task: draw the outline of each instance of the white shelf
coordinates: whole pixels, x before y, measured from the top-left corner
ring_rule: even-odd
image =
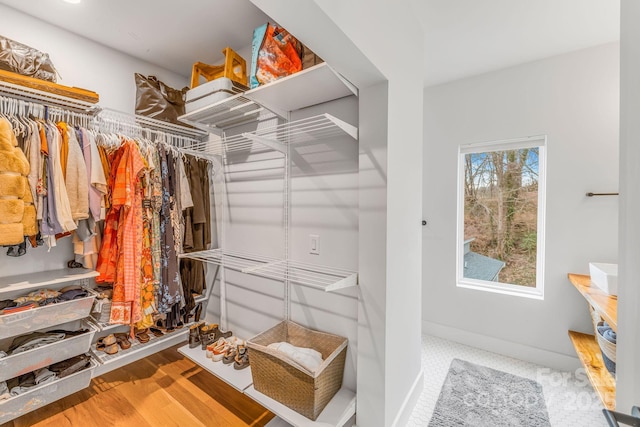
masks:
[[[92,344],[91,349],[95,357],[100,363],[95,370],[93,376],[96,377],[131,363],[175,345],[183,342],[187,339],[189,328],[187,324],[183,328],[175,330],[160,337],[156,337],[149,331],[150,341],[143,344],[134,339],[130,348],[126,350],[122,350],[118,345],[118,352],[113,355],[109,355],[101,351],[96,350],[96,343]],[[100,334],[101,337],[108,334]]]
[[[286,117],[287,112],[296,110],[354,94],[357,95],[357,89],[337,73],[326,63],[322,63],[307,69],[265,85],[250,90],[242,94],[234,95],[181,116],[179,120],[204,130],[216,132],[220,130],[259,119],[264,112],[271,112],[281,117]]]
[[[67,97],[50,92],[41,91],[37,89],[11,83],[4,81],[0,81],[0,96],[5,95],[28,102],[36,102],[63,109],[88,114],[93,114],[100,110],[99,104]]]
[[[270,422],[265,425],[265,427],[295,427],[288,423],[282,419],[276,416]]]
[[[249,396],[283,420],[292,425],[298,427],[342,427],[355,414],[356,402],[356,394],[344,388],[340,389],[324,409],[317,419],[313,421],[296,412],[284,405],[255,390],[253,385],[245,390],[245,394]]]
[[[98,272],[82,268],[78,268],[72,269],[66,268],[64,269],[38,272],[5,277],[0,278],[0,299],[4,299],[3,295],[10,292],[19,291],[26,293],[31,290],[40,289],[54,285],[92,278],[98,276]]]
[[[116,324],[102,323],[95,321],[98,326],[101,332],[112,331],[122,327],[127,327],[128,329],[128,325]]]
[[[258,120],[261,114],[268,111],[263,106],[248,98],[243,94],[237,94],[200,108],[179,117],[179,120],[205,131],[216,133],[223,129]]]
[[[179,348],[178,351],[210,373],[217,377],[238,391],[244,392],[252,383],[251,367],[240,370],[236,370],[232,364],[224,364],[222,361],[216,362],[206,357],[206,352],[202,350],[199,344],[196,348],[191,348],[187,345]]]
[[[285,260],[233,251],[224,251],[220,249],[181,254],[180,257],[189,258],[212,263],[241,272],[271,279],[283,281],[287,280],[292,283],[329,292],[358,285],[358,276],[356,272],[291,260]]]
[[[326,63],[321,63],[266,85],[260,86],[245,93],[245,96],[270,109],[275,109],[283,111],[293,111],[351,95],[358,95],[357,88],[341,76]]]

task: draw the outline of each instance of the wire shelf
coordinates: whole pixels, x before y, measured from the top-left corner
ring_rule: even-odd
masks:
[[[286,259],[280,259],[234,251],[228,251],[220,249],[214,249],[190,253],[181,254],[180,258],[188,258],[216,264],[241,272],[280,281],[284,281],[329,292],[348,287],[358,285],[358,274],[352,271]]]
[[[191,128],[183,125],[163,121],[140,115],[133,115],[110,109],[103,109],[98,116],[98,120],[103,124],[109,126],[109,125],[134,128],[139,129],[143,128],[201,140],[209,134],[203,130]]]
[[[35,102],[68,110],[83,113],[87,113],[94,114],[101,110],[97,104],[86,101],[70,98],[52,93],[15,84],[4,81],[0,81],[0,95],[5,95],[28,102]]]
[[[292,146],[298,144],[322,142],[347,135],[357,140],[358,136],[357,128],[329,114],[323,114],[273,126],[269,126],[252,132],[243,133],[229,137],[225,137],[218,141],[207,141],[191,145],[185,152],[196,155],[217,155],[237,151],[250,151],[257,145],[285,153],[287,144]]]

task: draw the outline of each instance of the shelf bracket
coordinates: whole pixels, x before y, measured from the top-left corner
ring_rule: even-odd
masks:
[[[342,279],[326,287],[325,290],[327,292],[334,291],[340,289],[354,286],[358,285],[358,274],[354,273],[345,278]]]
[[[329,114],[325,113],[324,116],[329,120],[339,127],[346,133],[350,136],[357,141],[358,139],[358,128],[333,116]]]
[[[333,68],[327,64],[327,65],[333,72],[337,77],[356,97],[359,96],[359,92],[357,87],[345,78]]]
[[[242,135],[250,140],[255,141],[264,145],[274,150],[286,155],[287,148],[285,144],[279,141],[249,133],[243,133]]]

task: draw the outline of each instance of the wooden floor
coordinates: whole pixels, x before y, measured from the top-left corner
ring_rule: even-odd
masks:
[[[163,351],[94,379],[88,388],[9,422],[0,427],[51,426],[59,427],[122,426],[148,427],[165,426],[263,426],[273,418],[272,414],[249,398],[233,389],[177,352],[177,346]]]

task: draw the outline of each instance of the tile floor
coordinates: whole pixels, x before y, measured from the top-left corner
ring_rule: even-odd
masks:
[[[564,373],[546,368],[538,365],[434,337],[423,335],[422,344],[422,363],[425,374],[424,389],[408,423],[409,427],[427,426],[432,414],[451,361],[456,358],[535,380],[542,384],[550,420],[552,427],[604,427],[608,426],[602,414],[602,405],[588,382],[583,371]]]

